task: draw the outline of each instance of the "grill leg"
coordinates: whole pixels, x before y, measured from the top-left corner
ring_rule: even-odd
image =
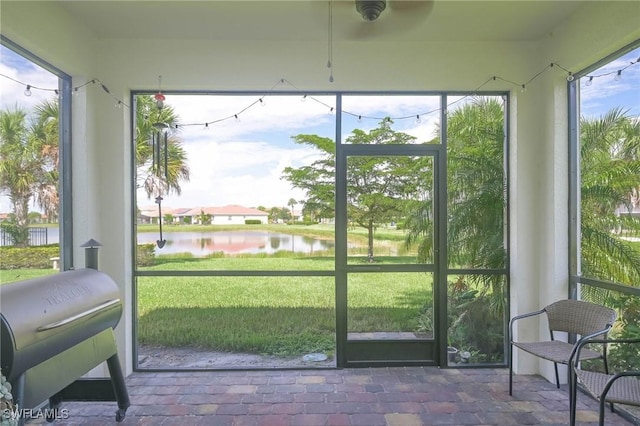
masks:
[[[23,407],[24,393],[25,382],[26,378],[24,373],[18,377],[12,381],[11,380],[13,401],[19,409],[26,408]],[[23,416],[20,416],[18,420],[18,426],[22,426],[25,424],[25,420]]]
[[[130,401],[127,389],[126,389],[124,377],[117,354],[115,354],[107,359],[107,363],[114,391],[119,409],[116,413],[116,421],[119,422],[123,421],[126,415],[126,412],[130,405]]]
[[[48,422],[53,422],[57,418],[58,412],[59,407],[63,400],[62,392],[58,392],[58,393],[49,398],[49,411],[46,412],[45,419]]]

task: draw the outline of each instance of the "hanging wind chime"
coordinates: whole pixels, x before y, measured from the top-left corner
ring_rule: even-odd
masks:
[[[168,134],[169,126],[167,123],[159,122],[153,125],[154,130],[152,134],[152,172],[159,181],[163,179],[166,183],[168,179]],[[163,200],[161,186],[159,186],[158,195],[154,200],[158,205],[159,238],[156,242],[159,249],[163,248],[167,241],[163,238],[162,223],[163,219],[162,212],[162,202]],[[159,76],[159,91],[154,95],[154,99],[159,112],[161,111],[164,106],[165,97],[161,91],[161,76]]]

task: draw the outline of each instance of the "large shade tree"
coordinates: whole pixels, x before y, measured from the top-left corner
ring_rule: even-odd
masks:
[[[397,218],[403,214],[406,206],[407,195],[414,186],[414,179],[408,179],[410,169],[413,170],[414,164],[408,157],[399,157],[355,156],[349,158],[347,165],[347,210],[349,223],[366,229],[368,238],[368,259],[373,260],[373,244],[375,228],[381,224]],[[326,215],[334,212],[335,196],[335,144],[333,140],[315,135],[301,134],[293,137],[294,143],[310,145],[320,152],[320,157],[310,164],[298,168],[286,167],[282,177],[287,180],[295,187],[305,190],[306,194],[305,206]],[[378,127],[368,132],[356,128],[346,140],[348,144],[405,144],[414,142],[414,137],[404,133],[394,131],[391,127],[392,121],[388,118],[381,121]]]

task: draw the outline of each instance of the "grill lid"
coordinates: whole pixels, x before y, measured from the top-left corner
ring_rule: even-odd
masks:
[[[79,269],[39,278],[7,284],[0,286],[0,313],[4,325],[12,336],[14,351],[18,352],[23,348],[36,344],[59,334],[69,335],[75,333],[84,336],[89,333],[96,333],[96,319],[110,311],[108,324],[101,324],[99,328],[115,327],[121,315],[121,305],[118,285],[107,275],[94,269]]]

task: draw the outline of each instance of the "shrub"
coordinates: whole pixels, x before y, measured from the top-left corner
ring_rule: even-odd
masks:
[[[0,269],[6,270],[11,269],[45,269],[53,267],[50,258],[59,256],[59,244],[50,244],[52,245],[21,247],[0,247]]]
[[[640,301],[637,296],[629,295],[619,295],[610,299],[610,303],[619,313],[615,331],[611,333],[615,338],[624,339],[633,339],[640,338]],[[608,354],[608,362],[611,369],[616,372],[635,369],[640,361],[640,345],[632,344],[634,345],[611,345]]]
[[[151,243],[147,244],[141,244],[137,245],[136,257],[137,267],[147,266],[151,266],[155,264],[155,245]]]
[[[262,224],[262,221],[258,219],[246,219],[245,222],[245,224],[250,225],[257,225]]]

